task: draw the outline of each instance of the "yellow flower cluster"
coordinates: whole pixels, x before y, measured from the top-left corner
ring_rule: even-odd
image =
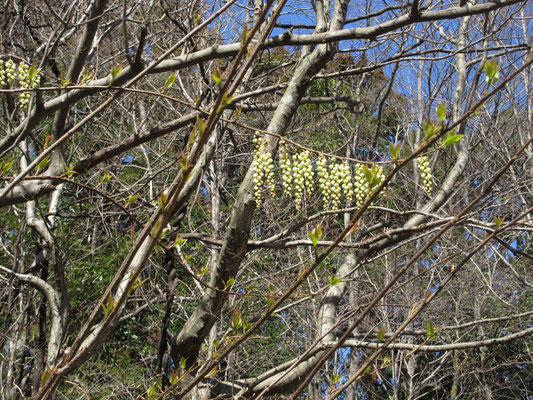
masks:
[[[29,66],[22,61],[19,65],[19,83],[21,88],[26,89],[30,88],[31,84],[29,74]],[[21,109],[25,109],[29,102],[31,94],[29,91],[24,91],[19,94],[19,104]]]
[[[316,164],[316,170],[318,181],[318,188],[323,198],[324,209],[339,209],[343,200],[349,204],[353,201],[360,207],[370,193],[369,179],[373,187],[382,182],[385,178],[382,167],[375,165],[370,170],[362,164],[356,164],[355,173],[355,184],[352,178],[351,167],[347,162],[339,162],[321,154],[314,163],[308,150],[304,150],[290,155],[286,143],[282,140],[280,144],[279,155],[279,164],[283,193],[288,198],[293,197],[297,211],[301,210],[305,192],[308,196],[313,193],[315,181],[315,173],[312,166]],[[263,188],[265,181],[272,196],[275,197],[273,162],[265,141],[257,131],[253,140],[255,147],[255,156],[253,164],[254,172],[254,192],[258,208],[260,206]],[[367,178],[364,173],[372,177]]]
[[[3,60],[0,59],[0,88],[5,86],[6,84],[6,73]]]
[[[273,167],[273,163],[271,155],[267,147],[267,143],[265,138],[261,138],[257,132],[254,138],[255,150],[255,156],[253,164],[254,172],[254,184],[255,188],[254,193],[255,194],[257,207],[260,207],[261,203],[263,182],[265,180],[272,196],[275,197],[275,191]]]
[[[420,171],[423,184],[425,189],[428,194],[431,194],[432,188],[432,181],[431,168],[429,164],[429,161],[427,156],[423,156],[418,158],[418,163]]]
[[[19,85],[21,89],[29,89],[38,87],[40,84],[40,76],[37,70],[33,67],[30,69],[29,65],[21,61],[18,66],[18,75],[16,66],[16,65],[11,58],[5,63],[0,59],[0,88],[8,84],[14,88],[17,76],[19,81]],[[21,110],[25,110],[28,106],[31,95],[31,91],[24,91],[19,93],[19,106]]]
[[[324,208],[328,208],[330,203],[331,195],[331,180],[329,172],[327,165],[327,158],[321,155],[317,162],[317,170],[319,178],[319,188],[323,196]]]
[[[314,175],[311,163],[309,151],[303,151],[293,156],[292,174],[295,193],[295,199],[296,209],[300,211],[303,199],[304,189],[309,194],[313,193]]]
[[[355,185],[356,205],[361,206],[369,193],[369,186],[363,171],[364,167],[362,164],[357,164],[355,170]]]
[[[5,66],[6,70],[7,81],[9,85],[13,85],[15,81],[16,77],[16,66],[12,59],[9,59],[6,64]]]
[[[290,158],[287,152],[286,146],[283,142],[280,146],[280,153],[279,160],[281,169],[283,184],[283,192],[286,197],[290,198],[292,194],[292,163]]]

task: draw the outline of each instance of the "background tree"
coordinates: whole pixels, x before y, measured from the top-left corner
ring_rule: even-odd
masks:
[[[12,2],[2,10],[1,122],[4,133],[0,141],[1,298],[0,375],[3,398],[230,398],[287,396],[291,398],[528,398],[531,394],[531,258],[531,155],[533,99],[531,91],[531,4],[521,1],[408,3],[316,1],[140,2],[96,0],[89,2]]]

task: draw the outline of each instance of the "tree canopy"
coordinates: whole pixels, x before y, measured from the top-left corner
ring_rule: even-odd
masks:
[[[13,1],[0,10],[0,181],[0,383],[2,399],[234,399],[244,398],[331,399],[528,399],[533,397],[533,269],[533,168],[532,3],[524,0],[352,1],[249,0],[203,1]]]

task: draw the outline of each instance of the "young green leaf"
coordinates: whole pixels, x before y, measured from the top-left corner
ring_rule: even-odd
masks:
[[[235,278],[229,278],[226,283],[225,285],[227,289],[228,288],[232,286],[235,280]]]
[[[383,365],[385,366],[393,362],[392,361],[392,360],[389,354],[386,354],[383,358]]]
[[[69,178],[71,178],[78,173],[74,169],[76,165],[75,164],[71,164],[67,170],[64,174],[65,175]]]
[[[267,299],[267,306],[269,309],[273,307],[275,302],[275,288],[271,285],[273,284],[269,284],[268,288]]]
[[[317,246],[318,242],[322,237],[322,225],[320,224],[316,226],[315,227],[309,234],[309,236],[312,242],[315,247]]]
[[[446,104],[442,103],[436,106],[436,114],[440,121],[443,122],[446,118]]]
[[[132,204],[137,200],[138,196],[139,195],[130,195],[127,202],[127,205],[131,205]]]
[[[167,89],[171,87],[174,83],[176,79],[176,75],[177,74],[173,73],[167,79],[164,86],[164,89]]]
[[[160,193],[160,197],[159,204],[162,210],[164,210],[168,202],[169,195],[169,191],[167,188]]]
[[[222,86],[223,76],[222,72],[217,68],[216,68],[212,74],[212,77],[216,84],[220,87]]]
[[[64,79],[62,76],[60,79],[60,83],[62,87],[68,86],[70,84],[71,80],[71,78]]]
[[[341,278],[336,278],[335,275],[332,275],[328,277],[330,285],[333,286],[334,286],[342,282],[343,279]]]
[[[113,82],[120,73],[123,69],[123,67],[121,66],[113,66],[111,69],[111,74],[110,72],[112,79]]]
[[[6,172],[10,171],[13,165],[13,161],[4,161],[6,162],[2,162],[1,167],[2,168],[0,168],[2,172]]]
[[[424,126],[424,132],[426,141],[427,140],[429,140],[434,136],[435,132],[436,132],[434,123],[431,121],[427,121]]]
[[[106,301],[106,303],[102,303],[102,307],[104,311],[104,317],[107,317],[115,307],[115,301],[113,297],[112,297],[110,293]]]
[[[207,124],[199,115],[197,118],[196,124],[196,128],[199,134],[201,135],[205,130]]]
[[[400,144],[398,143],[394,144],[391,142],[389,142],[389,150],[391,157],[391,158],[396,160],[399,158],[400,150]]]
[[[147,393],[149,399],[155,399],[158,395],[158,391],[155,384],[153,384],[148,388]]]
[[[95,74],[90,72],[89,71],[86,67],[85,67],[82,72],[82,83],[85,83],[89,81],[93,78]]]
[[[46,157],[37,164],[36,170],[39,171],[43,169],[48,165],[48,164],[50,160],[48,155],[47,157]]]
[[[46,384],[50,377],[52,373],[52,370],[47,367],[41,376],[41,386],[43,386]]]
[[[384,326],[383,325],[377,333],[377,338],[378,342],[382,341],[384,338],[387,331],[386,330]]]
[[[337,374],[333,375],[333,373],[330,377],[330,378],[332,385],[335,385],[341,381],[342,375],[341,374]]]
[[[209,271],[209,269],[207,266],[203,268],[199,271],[199,275],[203,275]]]
[[[241,41],[243,44],[245,43],[247,39],[249,34],[248,23],[245,23],[244,26],[243,31],[241,37]]]
[[[174,245],[175,246],[179,246],[183,245],[186,241],[186,239],[184,239],[178,234],[175,240]]]
[[[499,228],[503,223],[505,221],[505,217],[500,218],[496,217],[494,217],[494,222],[496,226],[497,227]]]
[[[222,96],[221,104],[217,110],[217,114],[218,114],[224,110],[233,100],[233,96],[229,96],[229,98],[226,92]]]
[[[484,65],[484,71],[487,76],[486,81],[488,85],[491,85],[496,82],[499,78],[498,63],[494,60],[487,60]]]
[[[428,323],[426,329],[426,333],[428,340],[432,340],[436,338],[436,332],[437,332],[434,326],[431,321],[429,322]]]
[[[442,145],[446,147],[451,145],[457,142],[462,139],[465,135],[463,134],[454,134],[451,132],[450,132],[442,138]]]
[[[100,181],[100,183],[104,183],[109,181],[112,177],[112,175],[111,174],[106,172],[102,177]]]
[[[33,65],[29,68],[28,72],[28,76],[30,80],[30,81],[35,79],[39,73],[39,71],[35,65]]]
[[[132,291],[136,289],[142,285],[147,281],[150,279],[148,278],[143,279],[145,280],[139,281],[139,278],[137,277],[134,284],[131,289]]]
[[[369,186],[372,187],[372,183],[374,180],[374,167],[373,165],[370,169],[366,164],[364,164],[362,170],[362,171]]]
[[[241,312],[238,310],[234,310],[233,313],[232,323],[232,327],[235,331],[236,330],[240,329],[243,325],[243,321]]]

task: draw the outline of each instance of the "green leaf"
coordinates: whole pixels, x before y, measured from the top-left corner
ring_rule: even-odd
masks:
[[[389,354],[386,354],[383,358],[383,365],[387,365],[391,363],[392,361],[392,360]]]
[[[428,339],[431,340],[435,339],[437,331],[436,331],[434,326],[431,321],[429,322],[428,323],[426,329],[426,334]]]
[[[487,74],[486,81],[489,86],[490,85],[497,81],[499,78],[498,63],[494,60],[488,60],[485,62],[484,69],[486,76]]]
[[[168,202],[169,192],[169,191],[167,188],[160,193],[160,197],[159,204],[162,210],[164,210]]]
[[[245,43],[247,39],[249,34],[248,23],[245,23],[244,26],[243,31],[241,37],[241,41],[243,44]]]
[[[127,204],[130,205],[132,204],[137,200],[138,196],[139,195],[130,195],[128,199]]]
[[[454,134],[450,132],[450,133],[443,137],[442,142],[443,146],[449,146],[457,142],[462,139],[465,135],[463,134]]]
[[[169,76],[168,77],[165,83],[164,88],[165,89],[170,88],[174,83],[176,79],[176,74],[174,73]]]
[[[110,73],[113,81],[116,79],[116,78],[120,73],[123,69],[123,67],[121,66],[113,66]]]
[[[62,76],[60,79],[60,85],[64,87],[64,86],[68,86],[70,83],[71,82],[71,78],[70,77],[66,79],[65,80]]]
[[[158,395],[158,391],[155,384],[153,384],[148,388],[147,393],[149,399],[155,399]]]
[[[207,124],[202,118],[198,116],[197,118],[196,125],[197,130],[200,135],[204,132]]]
[[[6,172],[10,171],[13,165],[13,161],[5,161],[7,162],[2,162],[1,166],[1,170],[2,172]]]
[[[145,279],[139,282],[139,278],[138,276],[135,280],[135,284],[132,287],[132,291],[136,289],[142,285],[147,281],[149,280],[149,278],[145,278]]]
[[[364,374],[369,374],[371,370],[371,367],[369,366],[364,370]]]
[[[151,234],[152,238],[153,238],[157,237],[162,226],[163,220],[162,216],[163,215],[159,216],[152,228],[151,230]]]
[[[330,285],[333,286],[334,286],[342,282],[343,278],[336,278],[335,275],[332,275],[328,277]]]
[[[207,266],[203,268],[199,271],[199,275],[202,275],[208,272],[209,270],[209,269]]]
[[[183,245],[186,241],[186,239],[184,239],[178,234],[175,240],[174,244],[175,246],[179,246]]]
[[[330,377],[330,378],[332,385],[335,385],[341,381],[342,375],[340,374],[333,375],[333,373]]]
[[[52,370],[47,367],[41,376],[41,387],[45,385],[49,379],[52,374]]]
[[[223,76],[222,72],[221,72],[217,67],[213,73],[212,72],[212,77],[216,84],[220,87],[222,86]]]
[[[82,83],[85,83],[89,81],[93,78],[95,74],[88,71],[87,67],[85,67],[82,72],[82,78],[83,76]]]
[[[102,307],[104,311],[104,317],[107,317],[115,307],[115,301],[113,297],[112,297],[110,293],[105,303],[102,303]]]
[[[78,173],[73,169],[75,168],[75,164],[71,164],[67,170],[64,174],[69,178],[71,178]]]
[[[386,330],[383,325],[377,333],[377,338],[378,342],[382,341],[384,338],[387,331]]]
[[[275,298],[274,296],[275,292],[275,288],[271,285],[273,284],[269,284],[268,288],[267,299],[267,305],[269,309],[273,307],[275,302]]]
[[[236,330],[240,329],[243,325],[243,321],[241,312],[238,310],[234,310],[233,313],[232,323],[232,327],[235,331]]]
[[[182,356],[179,361],[179,368],[183,370],[186,368],[186,358],[185,358]]]
[[[494,222],[496,226],[496,227],[500,227],[504,221],[506,219],[502,218],[494,217]]]
[[[372,187],[372,183],[374,179],[374,167],[370,168],[365,164],[363,164],[363,168],[362,171],[369,186]]]
[[[388,148],[389,146],[389,151],[391,155],[391,158],[396,160],[399,158],[400,150],[400,144],[398,143],[394,144],[391,142],[390,141]]]
[[[29,79],[32,80],[36,78],[39,73],[39,71],[35,65],[33,65],[29,68],[28,73]]]
[[[426,141],[427,140],[429,140],[434,136],[435,132],[436,132],[434,123],[431,121],[427,121],[424,126],[424,132]]]
[[[49,156],[47,156],[39,162],[36,168],[37,171],[39,171],[43,169],[48,165],[49,161],[50,161]]]
[[[225,287],[228,288],[232,286],[235,280],[235,278],[229,278],[225,284]]]
[[[320,224],[316,226],[315,227],[309,234],[309,236],[312,242],[315,247],[317,246],[318,242],[322,237],[322,225]]]
[[[100,183],[104,183],[109,181],[112,177],[112,175],[106,172],[103,176],[100,181]]]
[[[437,105],[436,110],[436,114],[440,121],[443,122],[446,118],[446,104],[442,103],[442,104]]]
[[[233,96],[228,97],[227,93],[224,93],[222,96],[221,104],[217,110],[217,114],[218,114],[224,110],[233,100]]]

